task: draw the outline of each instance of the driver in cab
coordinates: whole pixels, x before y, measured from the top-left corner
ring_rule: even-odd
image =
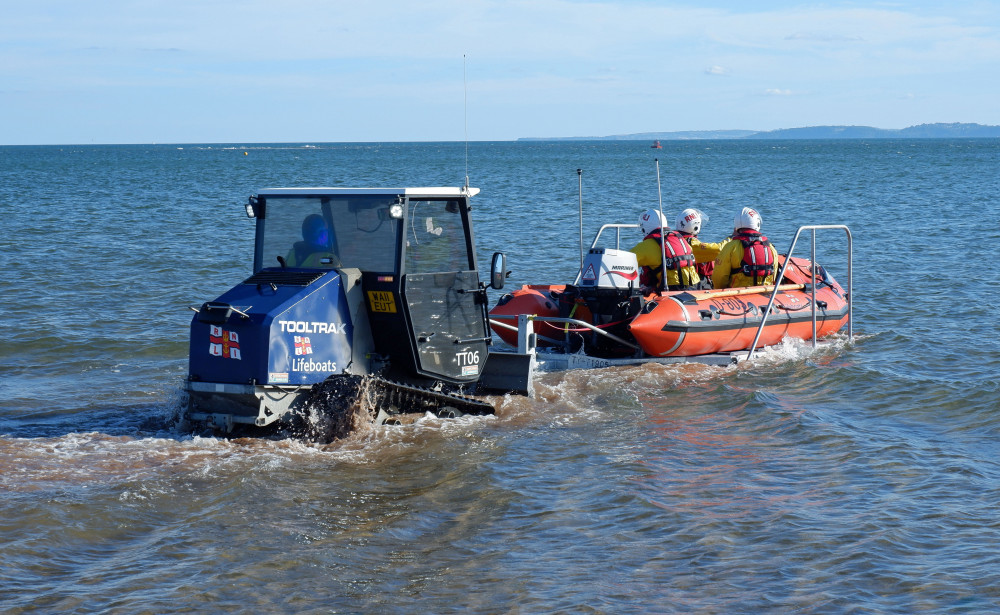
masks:
[[[319,268],[336,267],[341,265],[338,258],[331,250],[331,233],[322,216],[314,213],[305,218],[302,225],[302,234],[303,240],[295,243],[286,257],[285,262],[287,267]]]

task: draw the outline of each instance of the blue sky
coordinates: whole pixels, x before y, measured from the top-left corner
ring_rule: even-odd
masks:
[[[737,1],[428,0],[408,2],[317,0],[106,0],[90,3],[73,0],[5,1],[0,46],[0,144],[391,141],[465,140],[503,140],[524,137],[609,135],[656,131],[731,129],[765,130],[814,125],[867,125],[890,129],[935,122],[971,122],[1000,125],[1000,2],[954,0],[947,2],[847,2]]]

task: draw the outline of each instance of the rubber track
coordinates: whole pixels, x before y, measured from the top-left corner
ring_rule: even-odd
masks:
[[[456,394],[432,390],[412,385],[400,383],[375,376],[370,378],[370,386],[374,386],[378,397],[376,403],[379,408],[389,410],[389,406],[394,406],[397,412],[403,413],[422,412],[428,412],[437,413],[442,410],[451,408],[464,414],[479,415],[495,414],[495,408],[490,404],[477,399]]]

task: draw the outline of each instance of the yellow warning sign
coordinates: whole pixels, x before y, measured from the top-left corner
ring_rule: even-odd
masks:
[[[367,291],[372,312],[391,313],[396,313],[397,311],[393,295],[391,291],[371,291]]]

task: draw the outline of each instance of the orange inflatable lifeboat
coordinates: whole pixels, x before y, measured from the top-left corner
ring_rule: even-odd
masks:
[[[723,353],[749,349],[753,343],[765,313],[767,317],[756,347],[778,344],[787,337],[809,340],[813,338],[813,304],[816,306],[816,337],[823,337],[839,331],[848,321],[848,306],[846,292],[824,271],[813,283],[809,260],[793,258],[776,293],[773,286],[759,286],[734,289],[663,293],[658,297],[650,297],[643,311],[630,322],[628,329],[645,352],[652,356],[693,356],[714,353]]]
[[[849,295],[823,267],[817,266],[814,279],[812,264],[808,259],[779,257],[779,266],[784,273],[776,290],[774,285],[715,290],[677,291],[642,294],[627,265],[627,254],[619,250],[590,249],[577,285],[527,285],[502,297],[490,312],[492,329],[506,343],[518,347],[517,316],[530,315],[537,348],[609,358],[659,358],[716,355],[776,344],[789,337],[805,340],[827,336],[841,330],[850,319]]]

